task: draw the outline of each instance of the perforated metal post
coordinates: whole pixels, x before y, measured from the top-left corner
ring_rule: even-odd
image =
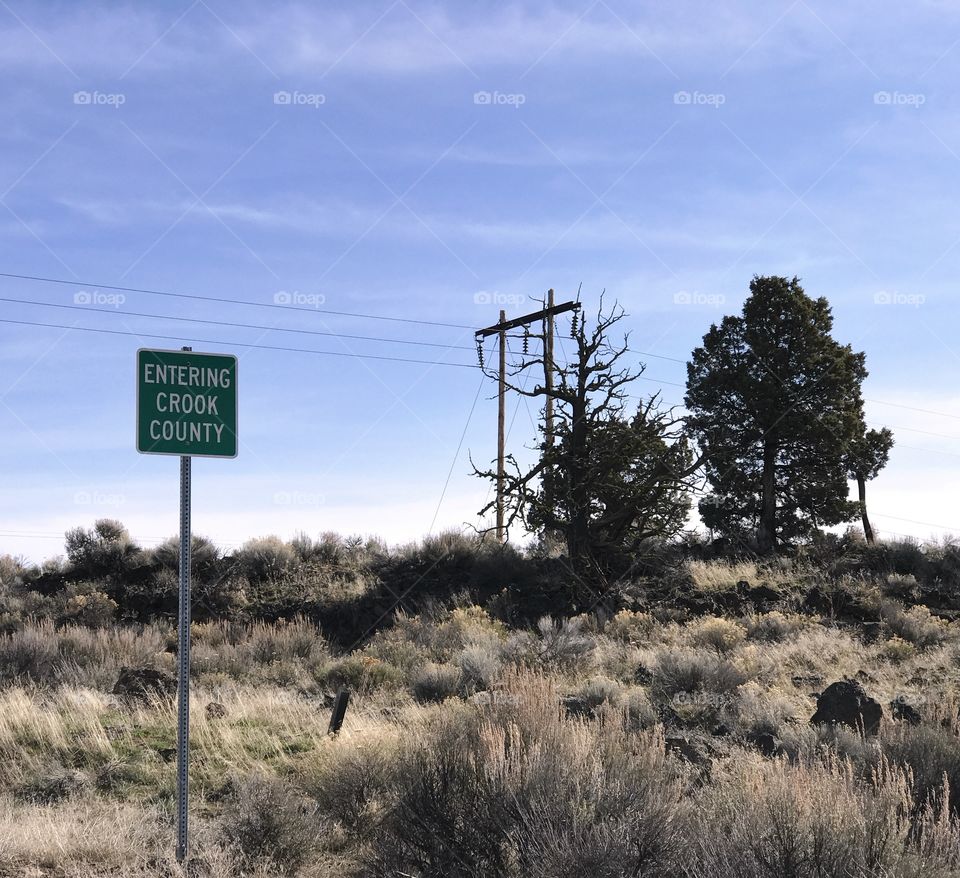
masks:
[[[191,456],[180,456],[180,549],[179,582],[178,657],[178,712],[177,745],[177,845],[176,855],[178,862],[185,863],[188,855],[189,799],[189,717],[191,594]],[[182,350],[192,350],[186,347]]]
[[[190,659],[191,593],[190,573],[191,560],[191,457],[183,455],[180,459],[180,559],[179,592],[178,655],[179,664],[178,679],[177,779],[177,808],[178,822],[177,845],[177,860],[182,863],[186,860],[188,845],[189,769],[189,693]]]

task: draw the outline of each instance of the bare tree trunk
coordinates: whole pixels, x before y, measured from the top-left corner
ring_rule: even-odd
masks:
[[[586,401],[579,393],[571,406],[571,442],[568,490],[570,495],[569,512],[570,517],[567,532],[568,552],[573,569],[580,575],[584,575],[589,567],[590,546],[589,521],[589,487],[586,483],[587,455]]]
[[[766,438],[764,448],[762,482],[762,502],[760,524],[757,535],[760,552],[767,553],[773,552],[777,549],[776,528],[776,474],[775,469],[778,449],[776,441],[770,437]]]
[[[863,475],[858,473],[857,478],[859,497],[859,502],[863,528],[866,541],[869,545],[875,544],[876,540],[875,534],[870,521],[868,517],[866,501],[866,480]]]

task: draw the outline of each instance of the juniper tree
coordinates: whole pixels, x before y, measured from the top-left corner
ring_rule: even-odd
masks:
[[[855,517],[859,506],[848,501],[848,462],[854,444],[862,434],[863,412],[861,385],[866,375],[865,356],[834,340],[832,312],[826,299],[807,297],[797,278],[754,276],[741,316],[727,316],[707,333],[688,364],[686,405],[690,412],[687,423],[705,458],[705,473],[712,491],[699,505],[705,525],[734,540],[755,539],[760,551],[774,551],[780,541],[805,537],[818,527],[835,525]]]
[[[875,478],[888,462],[890,452],[894,444],[893,433],[887,428],[867,431],[864,424],[863,432],[852,444],[847,458],[848,476],[858,483],[858,504],[865,537],[869,544],[875,543],[875,534],[868,516],[866,501],[866,482]]]
[[[581,578],[596,583],[623,569],[646,543],[675,535],[688,520],[690,492],[697,467],[680,420],[653,395],[629,413],[626,389],[643,373],[645,366],[632,369],[623,365],[628,343],[611,344],[610,330],[625,314],[617,305],[605,314],[603,304],[591,329],[583,319],[572,334],[575,348],[570,362],[556,365],[553,387],[525,387],[519,377],[530,368],[543,375],[543,356],[525,355],[508,371],[507,386],[513,392],[532,398],[552,398],[554,405],[554,435],[538,443],[539,460],[523,469],[512,454],[506,457],[505,522],[508,529],[517,523],[538,534],[560,534],[573,570]],[[497,471],[474,468],[475,474],[495,482]],[[496,507],[495,498],[479,510],[482,516]]]

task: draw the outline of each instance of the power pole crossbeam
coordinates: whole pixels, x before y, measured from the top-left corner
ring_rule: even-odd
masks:
[[[485,338],[495,334],[542,320],[545,316],[555,316],[573,310],[579,310],[581,306],[579,302],[569,302],[560,305],[548,308],[490,326],[476,331],[475,335],[479,338]]]

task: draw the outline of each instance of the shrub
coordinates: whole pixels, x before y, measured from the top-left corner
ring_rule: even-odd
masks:
[[[642,730],[651,729],[660,723],[660,717],[652,704],[646,692],[640,688],[633,688],[624,693],[622,702],[626,715],[629,727],[633,730]]]
[[[840,878],[844,876],[910,876],[954,874],[943,870],[958,858],[949,850],[957,841],[956,828],[942,830],[943,853],[923,862],[915,853],[909,818],[911,802],[906,775],[885,765],[879,768],[872,783],[859,782],[849,764],[828,758],[791,767],[783,760],[748,763],[740,759],[719,782],[706,790],[695,812],[696,824],[691,834],[691,866],[686,874],[700,878],[733,875],[754,878]]]
[[[471,878],[478,875],[548,878],[588,874],[602,876],[674,874],[681,843],[680,800],[684,789],[674,763],[666,758],[662,740],[655,732],[632,733],[612,716],[604,723],[583,724],[562,719],[556,708],[557,694],[543,679],[518,677],[506,682],[506,693],[513,698],[494,703],[488,712],[442,714],[403,748],[397,770],[398,784],[392,792],[395,803],[378,828],[372,847],[375,874],[412,874],[450,878]]]
[[[556,622],[548,616],[539,619],[537,627],[541,638],[537,646],[537,660],[544,665],[552,665],[562,668],[578,667],[595,648],[595,639],[583,632],[584,620],[581,616]]]
[[[883,601],[881,605],[882,618],[888,629],[899,637],[921,649],[939,645],[950,637],[950,632],[945,622],[931,615],[929,609],[923,606],[916,606],[906,609],[899,603],[892,601]]]
[[[916,649],[912,643],[908,642],[897,636],[893,636],[879,647],[879,653],[882,658],[894,664],[898,664],[913,658],[916,654]]]
[[[346,686],[356,690],[364,690],[372,688],[397,686],[404,682],[403,672],[389,663],[368,655],[354,653],[335,661],[321,673],[321,679],[331,686]]]
[[[50,805],[78,795],[89,789],[91,780],[80,770],[66,768],[61,765],[49,766],[32,776],[17,788],[15,797],[37,804]]]
[[[93,628],[104,628],[114,623],[118,606],[115,601],[90,582],[69,586],[56,597],[61,607],[58,622],[76,623]]]
[[[604,633],[611,638],[633,644],[640,644],[649,641],[658,624],[650,614],[621,609],[606,625]]]
[[[794,636],[816,625],[816,620],[809,617],[795,614],[786,614],[776,611],[749,617],[746,621],[746,630],[748,639],[769,642],[779,642]]]
[[[357,744],[338,738],[322,758],[305,772],[303,780],[304,791],[315,801],[320,812],[337,821],[354,835],[365,835],[373,829],[375,813],[386,801],[387,793],[396,780],[396,741],[379,736]]]
[[[245,866],[254,866],[265,861],[284,873],[294,873],[310,860],[317,848],[319,827],[308,804],[298,791],[281,781],[261,775],[252,775],[239,782],[221,820],[221,832],[224,839],[237,853]]]
[[[904,723],[895,723],[881,737],[881,746],[884,754],[891,763],[909,767],[912,773],[915,795],[920,803],[931,803],[940,792],[945,779],[948,785],[951,805],[956,815],[960,815],[960,741],[954,729],[927,725],[912,726]]]
[[[669,650],[659,656],[654,673],[654,683],[666,695],[671,697],[680,693],[691,693],[703,690],[712,691],[723,694],[733,692],[749,679],[748,675],[727,660],[719,658],[716,654],[700,650]]]
[[[500,644],[498,640],[487,638],[483,639],[477,638],[468,644],[456,659],[456,663],[459,667],[462,677],[463,686],[468,689],[487,689],[493,684],[499,673],[503,664],[500,654]]]
[[[8,554],[0,555],[0,586],[7,586],[20,585],[25,568],[22,558],[16,558]]]
[[[126,573],[143,562],[142,550],[133,542],[124,526],[118,521],[107,519],[96,520],[93,529],[76,528],[67,532],[65,538],[65,548],[72,574],[92,579],[111,577],[123,578]]]
[[[903,576],[913,576],[920,580],[926,577],[927,560],[923,545],[913,537],[899,540],[886,540],[862,548],[860,565],[867,570],[882,574],[895,574]]]
[[[31,626],[0,637],[0,680],[6,682],[23,681],[44,682],[54,678],[59,664],[59,654],[56,635],[52,624],[44,623],[37,626]]]
[[[209,538],[199,535],[191,535],[191,574],[194,579],[202,579],[211,573],[215,573],[222,556],[220,551],[217,547]],[[151,552],[154,563],[168,570],[178,573],[180,556],[180,541],[179,536],[169,538],[158,545]]]
[[[461,672],[456,666],[428,663],[415,673],[411,682],[411,689],[417,700],[423,702],[437,702],[442,701],[457,694],[461,680]]]
[[[623,693],[620,684],[615,681],[605,677],[592,677],[584,682],[572,693],[573,697],[583,704],[587,711],[592,712],[605,704],[616,705],[622,702]]]
[[[769,733],[775,735],[780,735],[785,724],[795,719],[796,709],[794,703],[778,690],[765,690],[755,683],[747,683],[736,693],[736,698],[731,701],[727,716],[731,725],[736,725],[745,732],[754,733]]]
[[[716,617],[708,617],[688,627],[692,642],[697,646],[713,649],[719,653],[729,652],[736,648],[746,638],[746,633],[740,625],[730,620]]]
[[[293,547],[274,535],[248,540],[235,555],[235,560],[239,566],[242,574],[252,583],[260,583],[280,576],[289,571],[296,563],[297,555]]]

